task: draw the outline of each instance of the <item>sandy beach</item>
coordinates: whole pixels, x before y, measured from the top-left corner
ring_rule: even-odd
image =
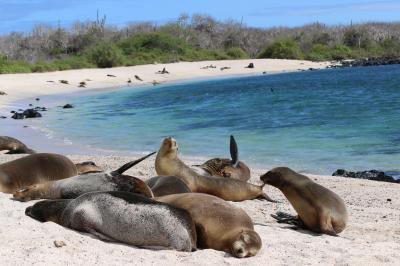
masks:
[[[188,253],[166,250],[154,250],[142,249],[117,243],[108,243],[97,239],[90,235],[77,232],[50,222],[40,223],[24,215],[25,207],[31,206],[34,202],[23,203],[11,200],[11,195],[0,193],[0,265],[79,265],[84,261],[87,265],[281,265],[313,265],[317,264],[332,265],[400,265],[400,203],[399,184],[325,176],[309,175],[313,180],[337,193],[346,203],[349,213],[348,227],[337,237],[322,235],[316,235],[307,231],[290,229],[288,225],[279,224],[269,215],[279,211],[295,213],[293,209],[280,191],[270,186],[265,187],[264,191],[275,199],[282,202],[278,204],[257,200],[231,203],[244,209],[253,220],[256,230],[262,238],[263,246],[257,256],[245,259],[237,259],[226,253],[209,249]],[[316,63],[304,61],[288,60],[258,59],[254,60],[217,61],[138,66],[107,69],[89,69],[47,73],[0,75],[0,90],[6,92],[6,96],[0,96],[0,115],[9,115],[9,111],[18,107],[15,102],[40,97],[80,91],[90,89],[117,88],[127,85],[127,81],[130,77],[133,86],[151,84],[154,80],[158,82],[171,82],[192,79],[242,75],[255,75],[263,72],[272,73],[312,68],[325,68],[329,63]],[[113,170],[134,158],[121,156],[76,155],[72,154],[66,155],[75,162],[91,160],[107,170]],[[153,157],[127,172],[128,174],[144,179],[156,176]],[[252,169],[252,177],[249,182],[259,184],[259,176],[269,169]],[[0,152],[0,164],[18,158],[23,155],[6,155]],[[87,88],[79,88],[78,83],[90,78]],[[184,157],[186,164],[195,164],[201,161]],[[55,247],[54,241],[62,241],[67,245],[60,248]],[[168,70],[170,74],[155,74],[164,67]],[[209,64],[216,65],[217,69],[200,69]],[[251,62],[255,63],[255,69],[243,68]],[[70,81],[68,85],[59,83],[61,79]],[[232,67],[228,70],[220,71],[223,66]],[[135,75],[143,79],[143,82],[136,80]],[[117,77],[107,77],[108,73]]]

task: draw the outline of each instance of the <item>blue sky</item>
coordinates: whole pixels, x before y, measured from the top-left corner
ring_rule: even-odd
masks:
[[[119,26],[123,26],[130,22],[153,21],[164,23],[172,20],[183,13],[207,13],[221,20],[230,19],[243,20],[247,25],[259,27],[284,26],[297,26],[317,21],[327,24],[349,24],[351,20],[355,23],[370,21],[400,21],[400,0],[333,0],[321,1],[309,0],[305,1],[293,0],[288,1],[264,0],[142,0],[116,0],[112,1],[100,0],[69,0],[65,1],[49,0],[0,0],[0,35],[14,31],[28,31],[36,24],[44,23],[56,26],[59,21],[62,26],[69,26],[76,20],[84,21],[96,19],[96,10],[107,16],[107,23]]]

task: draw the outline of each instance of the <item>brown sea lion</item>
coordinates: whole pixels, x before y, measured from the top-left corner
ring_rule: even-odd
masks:
[[[305,228],[318,233],[322,233],[330,235],[336,235],[344,230],[346,226],[348,218],[346,207],[342,199],[336,194],[330,190],[314,182],[309,178],[285,167],[279,167],[273,169],[260,177],[263,182],[276,187],[281,190],[299,215],[295,217],[281,213],[277,216],[272,216],[281,222],[286,222],[299,225],[303,224]]]
[[[223,199],[231,201],[238,201],[249,200],[259,198],[274,202],[274,201],[267,196],[263,191],[263,186],[257,186],[249,183],[234,179],[203,176],[198,174],[185,164],[178,158],[178,147],[177,143],[173,138],[169,137],[169,138],[164,139],[158,152],[155,163],[156,171],[158,175],[166,175],[175,176],[181,179],[185,182],[192,192],[204,193],[214,195]]]
[[[72,161],[63,155],[47,153],[37,153],[8,162],[0,165],[0,191],[7,193],[14,193],[17,189],[31,185],[53,180],[57,180],[66,178],[77,175],[78,173],[76,166]]]
[[[241,209],[232,205],[225,201],[217,197],[200,193],[185,193],[181,194],[177,194],[154,198],[158,201],[170,204],[175,207],[183,209],[189,212],[195,224],[197,233],[197,246],[200,248],[209,248],[224,251],[229,253],[236,257],[240,258],[254,256],[258,253],[262,245],[261,237],[254,231],[253,223],[250,217]]]
[[[111,192],[93,192],[87,193],[75,199],[49,200],[41,201],[26,209],[25,214],[42,222],[51,221],[66,227],[80,231],[89,233],[103,240],[110,241],[119,242],[142,247],[161,247],[169,249],[174,249],[182,251],[191,251],[196,249],[196,229],[190,214],[186,211],[133,193],[117,191]]]
[[[98,166],[93,162],[91,161],[86,161],[88,162],[84,162],[75,164],[76,167],[78,172],[78,175],[84,174],[91,173],[103,172],[103,169]]]
[[[230,149],[231,159],[221,158],[217,158],[211,159],[200,165],[193,166],[192,169],[201,175],[210,176],[217,176],[235,179],[246,181],[250,179],[250,170],[248,166],[243,162],[239,160],[239,154],[237,144],[233,136],[230,136]]]
[[[149,198],[153,198],[153,194],[151,190],[143,181],[138,178],[122,174],[135,165],[156,153],[154,152],[137,160],[128,163],[122,166],[118,169],[109,173],[101,172],[79,175],[60,180],[43,182],[39,184],[28,186],[16,191],[14,194],[14,199],[21,201],[27,201],[37,199],[68,199],[75,198],[87,192],[100,191],[124,191],[139,194]]]
[[[36,152],[35,151],[27,147],[25,144],[18,140],[14,138],[6,136],[0,136],[0,151],[7,150],[9,151],[5,154],[33,154]]]
[[[191,192],[190,188],[186,185],[186,183],[179,178],[178,178],[174,176],[157,176],[149,179],[144,182],[149,186],[153,193],[155,197],[169,195],[173,194],[186,193]]]

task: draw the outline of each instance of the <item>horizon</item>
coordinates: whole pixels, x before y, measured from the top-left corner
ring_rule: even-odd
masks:
[[[60,26],[64,28],[69,28],[76,22],[95,21],[98,12],[100,17],[106,16],[107,25],[121,28],[130,24],[144,22],[153,22],[160,25],[175,21],[181,14],[207,14],[219,21],[225,21],[229,20],[242,21],[246,26],[260,28],[285,27],[293,28],[315,23],[324,24],[328,26],[368,23],[394,23],[399,22],[400,2],[392,0],[376,0],[354,1],[336,0],[328,1],[322,4],[314,0],[305,1],[300,5],[293,0],[277,3],[259,0],[253,1],[251,6],[244,2],[236,3],[232,8],[232,1],[222,0],[217,3],[207,0],[200,3],[195,1],[189,1],[183,4],[176,0],[165,2],[157,0],[149,0],[145,4],[134,1],[121,0],[117,4],[102,0],[94,0],[83,2],[72,0],[67,3],[62,3],[49,0],[35,0],[31,1],[23,0],[12,1],[8,0],[0,0],[0,10],[4,15],[0,19],[0,35],[7,35],[13,32],[29,32],[37,25]],[[130,14],[132,9],[140,11]],[[225,9],[229,5],[230,9]]]

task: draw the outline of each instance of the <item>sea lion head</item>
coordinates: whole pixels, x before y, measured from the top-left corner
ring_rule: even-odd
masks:
[[[287,179],[293,172],[294,171],[289,168],[285,167],[278,167],[269,171],[260,177],[261,181],[262,181],[266,184],[273,185],[271,186],[279,187],[283,186],[284,183],[288,181]]]
[[[25,213],[28,216],[41,222],[51,221],[57,223],[59,223],[61,216],[62,213],[65,208],[70,201],[71,200],[62,199],[60,200],[48,200],[40,201],[36,203],[32,206],[26,208]]]
[[[40,193],[41,189],[39,188],[39,184],[34,184],[36,185],[31,185],[20,189],[16,191],[15,192],[13,195],[13,199],[16,200],[24,202],[37,199],[41,199],[42,198]]]
[[[177,158],[178,148],[179,150],[178,145],[175,139],[171,137],[168,137],[164,139],[158,152],[160,156],[169,157],[170,159]]]
[[[86,161],[88,162],[84,162],[76,164],[75,165],[77,169],[78,173],[78,175],[90,173],[103,172],[103,169],[102,169],[95,164],[95,163],[91,161]]]
[[[241,258],[255,256],[261,248],[262,244],[261,238],[260,237],[255,231],[248,229],[243,229],[236,237],[236,238],[233,243],[231,249],[232,254],[236,257]]]

